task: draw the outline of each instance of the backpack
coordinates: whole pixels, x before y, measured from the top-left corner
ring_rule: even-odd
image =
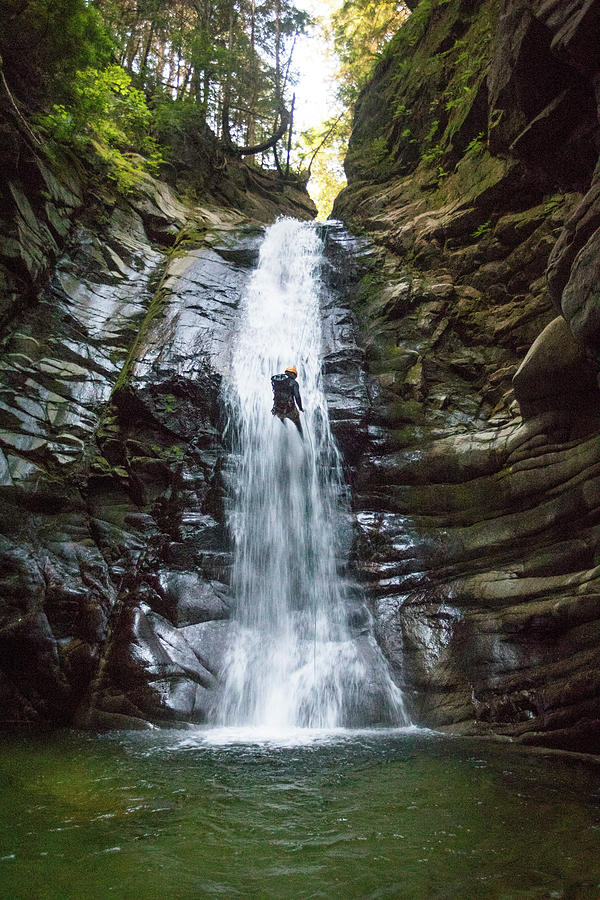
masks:
[[[275,400],[287,400],[293,398],[293,380],[286,374],[276,374],[271,377],[271,382]]]

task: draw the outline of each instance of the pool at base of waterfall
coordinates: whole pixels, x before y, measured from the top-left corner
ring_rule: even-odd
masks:
[[[194,898],[342,898],[381,898],[431,900],[510,900],[514,898],[588,900],[600,898],[600,764],[571,756],[532,752],[509,745],[407,730],[294,730],[279,733],[263,730],[218,728],[115,733],[101,737],[69,731],[44,735],[5,735],[0,765],[0,897],[4,900],[190,900]]]

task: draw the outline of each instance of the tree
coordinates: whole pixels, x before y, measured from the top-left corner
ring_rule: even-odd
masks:
[[[166,0],[0,0],[0,53],[4,54],[5,93],[12,98],[14,116],[19,114],[18,97],[26,98],[31,111],[45,113],[44,128],[58,138],[76,140],[75,124],[88,134],[81,113],[87,106],[81,86],[87,82],[94,97],[103,90],[103,69],[111,63],[108,81],[114,85],[119,81],[115,65],[127,76],[128,91],[140,90],[153,116],[147,127],[167,128],[192,123],[193,130],[209,126],[230,155],[245,156],[275,151],[276,143],[285,139],[290,145],[290,110],[294,84],[293,55],[296,35],[305,27],[309,16],[296,8],[292,0]],[[98,144],[122,154],[141,149],[139,139],[127,149],[128,134],[116,120],[123,106],[110,102],[106,112],[90,120],[90,126],[105,137]],[[109,137],[111,116],[115,116],[114,141]]]
[[[162,0],[95,0],[95,4],[115,38],[119,60],[156,104],[192,101],[230,152],[239,155],[255,154],[268,149],[285,135],[290,117],[286,110],[293,79],[290,75],[295,35],[306,26],[308,15],[298,10],[290,0],[173,0],[168,5]]]
[[[72,81],[76,71],[90,65],[101,65],[108,61],[111,45],[108,35],[96,10],[80,0],[0,0],[0,54],[7,85],[16,98],[30,110],[48,109],[52,102],[68,101],[70,97]]]
[[[319,128],[311,128],[300,135],[300,142],[296,149],[296,153],[303,168],[303,176],[307,181],[311,196],[317,207],[319,218],[324,219],[330,214],[335,197],[346,184],[343,163],[347,142],[345,131],[346,110],[344,110],[336,117],[328,120]]]
[[[217,90],[207,103],[207,114],[212,120],[228,151],[238,156],[255,155],[274,147],[287,131],[290,119],[285,97],[288,81],[294,37],[306,24],[308,17],[285,0],[266,0],[260,3],[255,0],[229,0],[219,8],[221,28],[213,30],[215,58],[221,63],[215,79]],[[289,50],[289,54],[284,68],[283,62]],[[273,123],[269,129],[269,120]]]
[[[406,3],[398,3],[393,0],[345,0],[339,10],[333,13],[331,20],[331,30],[334,48],[339,61],[338,71],[339,87],[339,95],[347,107],[353,107],[359,92],[369,76],[381,50],[407,18],[408,12]]]

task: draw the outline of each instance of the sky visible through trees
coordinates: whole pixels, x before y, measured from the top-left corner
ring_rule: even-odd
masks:
[[[313,24],[299,40],[296,55],[298,71],[298,127],[297,154],[303,162],[310,161],[314,153],[318,149],[310,167],[309,190],[319,209],[320,217],[327,217],[335,197],[345,184],[343,161],[351,127],[353,106],[381,51],[410,12],[404,3],[387,0],[299,0],[298,5],[312,16]]]

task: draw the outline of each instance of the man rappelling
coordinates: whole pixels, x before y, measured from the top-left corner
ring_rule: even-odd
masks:
[[[303,437],[303,431],[300,419],[300,413],[303,409],[297,378],[297,369],[292,366],[288,366],[283,373],[271,376],[274,399],[272,414],[278,417],[283,422],[285,418],[289,418],[295,425],[301,437]]]

